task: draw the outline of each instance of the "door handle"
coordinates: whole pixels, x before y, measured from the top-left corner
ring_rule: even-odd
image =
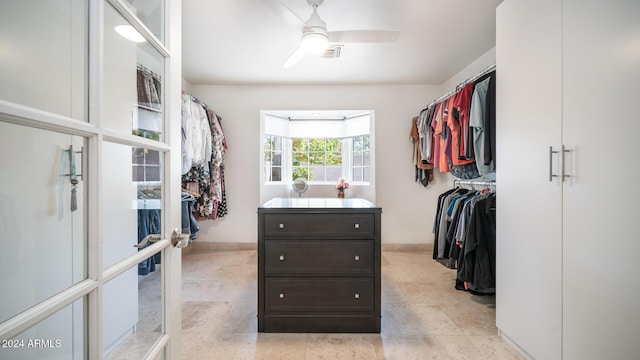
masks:
[[[572,176],[566,174],[565,165],[565,155],[566,153],[570,153],[571,151],[570,149],[566,149],[564,145],[563,144],[561,148],[562,156],[561,172],[561,176],[562,182],[564,182],[566,178],[570,178]]]
[[[559,177],[558,175],[554,175],[553,172],[553,154],[559,153],[559,151],[554,151],[552,147],[553,146],[549,146],[549,182],[552,182],[554,177]]]
[[[172,246],[179,248],[183,248],[188,246],[189,242],[189,234],[181,234],[178,229],[174,229],[171,236],[171,242]],[[141,248],[146,247],[147,243],[151,243],[156,242],[162,240],[161,234],[149,234],[144,238],[137,244],[133,246],[137,248]]]
[[[571,177],[571,175],[566,174],[565,159],[565,154],[573,151],[566,148],[565,145],[561,145],[561,150],[553,150],[552,146],[549,146],[549,181],[551,182],[555,176],[560,178],[563,183],[566,179]],[[553,154],[560,154],[561,167],[561,171],[560,175],[553,175]]]

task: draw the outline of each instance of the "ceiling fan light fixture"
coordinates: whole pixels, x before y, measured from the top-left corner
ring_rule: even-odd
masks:
[[[329,44],[329,40],[327,35],[320,33],[310,32],[303,34],[301,39],[300,46],[301,48],[310,53],[321,53],[327,49]]]
[[[129,25],[119,25],[114,28],[117,33],[128,40],[138,43],[142,42],[146,42],[146,40],[133,26]]]

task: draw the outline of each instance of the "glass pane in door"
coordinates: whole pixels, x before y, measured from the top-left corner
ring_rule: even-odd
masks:
[[[7,360],[56,360],[60,359],[71,360],[80,360],[85,358],[84,353],[87,344],[86,331],[86,321],[83,315],[85,310],[84,299],[79,299],[50,316],[37,324],[11,339],[2,339],[0,346],[0,359]]]
[[[83,161],[86,157],[85,139],[76,136],[7,123],[0,121],[0,250],[0,323],[85,279],[86,279],[86,243],[85,179]],[[73,191],[69,173],[73,163],[77,182]],[[75,210],[72,210],[72,201],[75,197]],[[73,153],[68,151],[73,144]],[[85,151],[84,158],[80,152]]]
[[[58,0],[54,1],[36,0],[2,0],[0,4],[0,99],[83,121],[87,121],[87,97],[88,51],[86,14],[88,13],[88,2],[81,0]]]
[[[105,176],[103,187],[105,195],[102,202],[103,216],[103,268],[107,268],[135,254],[139,250],[133,246],[144,240],[149,234],[161,234],[162,198],[162,153],[153,150],[112,143],[105,142],[103,146],[104,158],[102,162],[102,172]],[[159,262],[159,257],[151,257],[139,265],[139,275],[145,275],[156,270],[156,266]]]
[[[126,4],[130,5],[131,12],[136,15],[147,28],[162,42],[164,42],[164,36],[163,32],[164,24],[164,0],[126,0]]]
[[[155,342],[162,336],[162,313],[161,270],[159,265],[156,271],[143,276],[139,275],[137,268],[132,268],[105,284],[103,288],[103,341],[105,360],[142,359]]]
[[[117,31],[120,27],[129,25],[125,18],[106,2],[104,20],[105,25],[104,34],[104,95],[103,118],[105,127],[123,134],[131,134],[159,141],[163,141],[163,131],[164,57],[147,42],[127,38]]]

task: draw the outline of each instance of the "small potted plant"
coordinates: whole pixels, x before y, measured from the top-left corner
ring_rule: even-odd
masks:
[[[344,190],[349,188],[349,184],[344,177],[340,177],[336,185],[336,189],[338,190],[338,198],[344,198]]]

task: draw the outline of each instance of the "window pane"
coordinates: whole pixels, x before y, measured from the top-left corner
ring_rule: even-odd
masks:
[[[86,318],[84,306],[84,299],[79,299],[48,317],[10,340],[3,339],[2,348],[0,348],[0,357],[5,360],[22,359],[54,360],[63,359],[82,359],[86,358],[84,351],[87,342],[86,333]]]
[[[272,152],[270,151],[265,151],[264,157],[265,161],[267,164],[268,167],[269,165],[273,159],[272,156]]]
[[[164,57],[147,42],[133,42],[120,35],[116,30],[117,26],[128,25],[127,21],[109,4],[105,2],[104,11],[104,75],[103,88],[104,96],[103,117],[106,127],[123,134],[132,134],[155,140],[163,141],[163,95]]]
[[[363,165],[368,166],[370,166],[370,151],[365,151],[363,155]]]
[[[271,171],[271,176],[272,174],[271,181],[282,181],[282,168],[280,167],[273,167]]]
[[[279,166],[282,165],[282,153],[280,152],[276,152],[273,156],[273,165]]]
[[[159,265],[156,271],[140,277],[138,266],[126,271],[104,285],[102,294],[103,306],[102,318],[103,322],[103,352],[106,360],[142,359],[146,353],[162,334],[162,299],[161,284],[162,270]],[[157,253],[155,256],[159,262],[161,253]]]
[[[370,150],[370,135],[365,135],[367,136],[363,136],[364,146],[363,144],[363,149],[366,150]]]
[[[0,222],[0,319],[0,323],[85,279],[86,275],[86,224],[85,199],[87,175],[84,170],[88,167],[81,160],[88,159],[85,139],[76,136],[18,125],[0,122]],[[73,159],[78,182],[75,191],[76,209],[72,211],[71,206],[74,195],[69,175],[71,158]],[[73,144],[73,153],[70,159],[69,146]],[[85,155],[78,154],[81,149]]]
[[[327,166],[336,165],[341,165],[342,163],[342,153],[340,152],[329,152],[325,155],[327,156],[326,164]]]
[[[359,152],[363,150],[363,146],[362,137],[361,136],[353,138],[353,151],[355,151]]]
[[[312,151],[320,151],[324,152],[326,149],[326,140],[324,139],[310,139],[309,146],[309,150]]]
[[[312,181],[326,181],[325,173],[324,169],[326,168],[323,166],[314,166],[310,167],[310,172],[309,176],[310,176],[309,180]]]
[[[159,165],[160,163],[160,154],[158,151],[154,150],[147,150],[149,151],[145,151],[145,164],[149,165],[150,164],[155,165]]]
[[[88,2],[71,0],[41,1],[5,1],[0,1],[0,99],[87,122],[87,93],[88,55],[87,26]]]
[[[273,149],[277,151],[282,151],[282,138],[280,137],[274,137],[273,145]]]
[[[164,10],[164,0],[125,0],[130,6],[131,4],[132,11],[151,32],[162,42],[164,42],[163,30]]]
[[[326,142],[326,150],[329,152],[341,152],[342,148],[342,139],[327,139]]]
[[[162,166],[135,166],[136,170],[135,176],[131,178],[132,160],[132,147],[113,143],[105,142],[103,148],[105,155],[102,164],[102,174],[108,174],[108,181],[104,181],[103,190],[106,195],[102,201],[103,225],[103,266],[106,268],[136,253],[137,249],[133,245],[137,244],[147,235],[160,233],[161,227],[161,198],[162,190],[161,183],[157,181],[148,181],[150,177],[160,179]],[[155,264],[151,264],[141,272],[150,271]],[[137,182],[141,177],[145,181]]]
[[[144,158],[144,148],[133,148],[132,153],[132,160],[133,164],[144,164],[145,159]]]
[[[361,152],[354,152],[353,155],[353,166],[362,166],[363,164],[363,156]]]
[[[305,166],[309,164],[309,155],[305,152],[294,152],[292,153],[293,159],[293,165],[296,166]]]
[[[298,178],[302,178],[306,180],[311,180],[309,173],[308,168],[304,167],[293,167],[292,170],[292,179],[290,180],[294,180]]]
[[[362,172],[362,168],[358,167],[353,169],[353,181],[356,182],[362,182],[363,180]]]
[[[310,165],[324,165],[325,163],[325,153],[323,152],[311,152],[310,151],[309,156]]]
[[[363,167],[363,181],[365,182],[369,182],[370,180],[370,169],[369,167],[365,167],[364,169]]]
[[[308,139],[293,139],[292,142],[292,150],[295,151],[304,151],[304,152],[308,151]]]
[[[145,168],[142,166],[135,166],[135,164],[132,168],[132,180],[135,181],[140,182],[144,181]]]
[[[340,166],[332,166],[326,168],[326,180],[332,182],[337,182],[337,181],[342,175],[342,167]]]

